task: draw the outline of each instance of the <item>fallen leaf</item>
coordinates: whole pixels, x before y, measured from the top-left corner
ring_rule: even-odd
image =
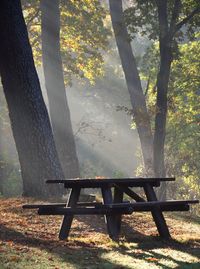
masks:
[[[49,261],[53,261],[53,258],[51,257],[48,258]]]
[[[149,257],[145,259],[152,262],[154,262],[158,261],[160,260],[154,257]]]
[[[17,256],[12,256],[8,259],[13,262],[17,262],[21,259]]]

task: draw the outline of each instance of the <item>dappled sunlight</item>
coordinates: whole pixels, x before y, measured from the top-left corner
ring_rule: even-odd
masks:
[[[57,267],[63,269],[67,267],[71,269],[78,268],[105,268],[123,268],[142,269],[151,266],[156,269],[165,268],[169,269],[189,266],[193,264],[198,268],[199,256],[200,229],[198,225],[192,222],[188,225],[183,219],[181,227],[178,222],[173,215],[167,216],[167,221],[172,228],[172,235],[174,239],[168,242],[157,238],[156,233],[148,232],[154,225],[149,214],[137,213],[124,217],[123,221],[122,234],[119,242],[115,242],[110,239],[107,234],[103,216],[93,216],[76,217],[73,223],[70,235],[68,241],[59,241],[58,238],[59,227],[61,222],[61,217],[55,216],[38,216],[35,211],[22,210],[22,205],[26,203],[39,203],[45,202],[32,199],[14,198],[16,199],[1,199],[0,210],[0,262],[2,262],[2,258],[6,257],[5,265],[12,266],[16,263],[16,268],[22,269],[24,263],[30,266],[34,264],[34,268],[39,269],[42,261],[44,268],[51,266]],[[181,243],[176,240],[178,236],[182,234],[187,237],[187,241]],[[196,240],[192,237],[196,233]],[[145,225],[140,224],[145,223]]]
[[[67,0],[0,0],[0,228],[0,269],[169,269],[200,269],[200,210],[199,206],[200,184],[199,140],[200,128],[200,63],[199,59],[200,49],[200,0],[165,0],[148,1],[134,0]]]
[[[116,251],[114,252],[112,251],[108,253],[104,253],[101,257],[107,261],[114,263],[114,264],[124,266],[124,268],[147,268],[153,266],[153,268],[157,269],[158,268],[178,268],[178,266],[191,265],[196,264],[200,262],[198,258],[190,254],[186,253],[183,251],[170,250],[170,249],[166,250],[166,248],[164,249],[158,249],[149,251],[149,250],[135,248],[127,251]]]

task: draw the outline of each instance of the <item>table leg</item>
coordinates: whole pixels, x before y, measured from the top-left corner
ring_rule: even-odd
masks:
[[[74,216],[69,216],[65,215],[62,222],[59,234],[59,239],[63,240],[67,239],[67,238],[69,234],[72,223]],[[79,199],[81,189],[79,188],[73,188],[70,193],[67,205],[67,207],[76,207],[76,205]]]
[[[165,239],[169,239],[170,238],[170,234],[165,219],[161,210],[158,206],[157,208],[152,209],[151,214],[152,212],[152,216],[157,227],[158,232],[161,237]],[[144,187],[144,190],[148,201],[157,201],[157,198],[155,192],[153,188],[150,184],[146,184]]]
[[[119,234],[115,217],[117,216],[113,215],[105,215],[105,221],[107,225],[107,230],[110,238],[112,238],[114,240],[118,240]],[[102,187],[101,190],[102,191],[103,203],[108,205],[109,204],[113,204],[113,201],[111,189],[110,187]]]
[[[123,191],[122,191],[117,187],[115,187],[114,190],[114,203],[122,203],[123,201]],[[121,223],[122,215],[120,214],[115,216],[116,224],[117,227],[116,228],[118,232],[119,235],[121,228]]]

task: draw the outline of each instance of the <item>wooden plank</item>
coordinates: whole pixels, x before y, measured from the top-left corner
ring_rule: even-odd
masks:
[[[169,212],[169,211],[171,212],[178,211],[176,212],[181,211],[189,211],[189,205],[187,204],[180,204],[178,205],[162,205],[158,206],[161,211]],[[137,212],[150,212],[152,211],[152,207],[158,207],[156,206],[146,206],[144,205],[139,207],[135,206],[136,207],[129,205],[129,208],[130,212],[132,207],[132,213]]]
[[[145,200],[141,198],[142,199],[141,203],[140,200],[137,204],[135,203],[131,203],[128,201],[122,201],[122,198],[117,198],[116,190],[115,189],[114,196],[114,204],[110,206],[122,206],[122,207],[127,204],[131,206],[133,205],[136,207],[134,208],[140,207],[144,205],[149,206],[157,205],[162,206],[174,206],[178,205],[195,204],[199,203],[199,200],[173,200],[161,201],[145,202]],[[22,206],[23,209],[32,209],[45,208],[50,207],[48,208],[55,207],[65,207],[68,205],[65,203],[51,203],[47,204],[27,204]],[[86,206],[101,207],[103,203],[99,202],[79,202],[78,201],[77,206]],[[121,196],[123,192],[119,192],[119,196],[120,194]],[[124,192],[124,188],[122,188],[118,189],[118,190],[122,189]]]
[[[114,240],[118,240],[119,234],[119,232],[116,221],[115,222],[115,217],[111,216],[107,214],[105,216],[105,222],[107,225],[107,230],[110,238]],[[110,187],[103,187],[101,188],[103,200],[103,204],[112,204],[113,202],[112,194],[111,189]]]
[[[109,187],[114,187],[115,185],[116,184],[122,186],[120,185],[127,187],[127,186],[132,187],[142,187],[147,183],[157,187],[160,186],[160,181],[173,181],[176,179],[174,178],[117,178],[119,179],[113,178],[115,179],[109,178],[105,178],[107,179],[76,179],[56,180],[47,180],[46,183],[63,183],[66,188],[80,187],[81,188],[90,188]]]
[[[70,216],[65,215],[62,222],[59,234],[59,239],[63,240],[67,239],[67,238],[69,234],[70,230],[74,215],[73,214]],[[72,207],[75,208],[79,199],[81,189],[79,188],[73,188],[70,193],[67,205],[68,207]]]
[[[175,211],[189,211],[190,208],[188,204],[183,204],[181,205],[161,205],[160,207],[161,211],[169,212],[170,210],[170,212]]]
[[[154,208],[156,207],[152,208],[151,212],[159,234],[162,238],[167,239],[171,238],[170,237],[170,235],[169,230],[162,212],[161,208]],[[148,185],[144,186],[144,190],[148,201],[157,201],[157,198],[155,192],[153,188],[150,184],[146,184]]]
[[[95,207],[103,205],[102,204],[102,202],[79,202],[78,201],[77,206],[95,206]]]
[[[56,207],[65,207],[66,205],[66,203],[52,203],[48,204],[27,204],[22,206],[23,209],[37,209],[43,207],[53,207],[51,206]]]
[[[152,201],[145,202],[144,200],[141,202],[136,203],[132,203],[128,201],[122,201],[122,198],[117,198],[116,190],[115,189],[114,198],[114,204],[108,206],[110,206],[111,207],[129,205],[134,207],[135,208],[139,208],[143,206],[149,207],[154,206],[158,206],[156,205],[163,206],[173,206],[177,206],[182,205],[195,204],[199,203],[199,200],[177,200],[157,201]],[[27,204],[22,206],[23,209],[33,209],[44,208],[65,207],[68,205],[65,203],[51,203],[49,204]],[[85,206],[102,207],[102,203],[98,202],[78,202],[77,205],[82,207]],[[119,193],[119,195],[123,195],[121,194]],[[119,191],[121,190],[119,189],[118,189]]]
[[[27,204],[22,206],[23,209],[35,209],[43,207],[52,207],[50,206],[57,207],[65,207],[68,205],[65,203],[51,203],[47,204]],[[102,203],[98,202],[78,202],[77,205],[80,206],[95,206],[102,205]]]
[[[134,212],[147,212],[152,211],[153,206],[154,207],[158,207],[163,211],[188,211],[189,209],[189,205],[184,203],[182,204],[171,204],[167,203],[167,204],[162,203],[160,206],[159,202],[157,203],[149,203],[149,205],[147,201],[147,203],[129,203],[125,204],[119,203],[121,204],[115,204],[103,205],[96,207],[89,207],[85,208],[81,207],[60,207],[54,206],[48,207],[50,206],[44,207],[45,206],[40,207],[38,211],[39,215],[66,215],[70,216],[75,215],[105,215],[103,214],[111,215],[115,215],[115,217],[122,214],[130,214]]]
[[[129,203],[131,202],[123,203],[116,203],[105,205],[104,206],[115,208],[113,207],[124,207],[125,205],[130,206],[134,208],[142,208],[143,206],[150,207],[150,208],[154,206],[171,206],[185,205],[190,203],[193,204],[200,202],[197,200],[173,200],[159,201],[158,200],[154,201],[139,202],[135,202]]]
[[[115,218],[114,217],[119,214],[131,214],[133,210],[131,207],[125,206],[123,207],[118,208],[102,207],[103,208],[97,207],[98,208],[92,207],[85,208],[79,207],[80,208],[65,207],[67,208],[61,207],[51,207],[43,208],[45,207],[39,208],[38,213],[40,215],[64,215],[68,216],[81,215],[104,215]]]
[[[189,211],[189,205],[187,204],[181,204],[179,205],[162,205],[158,206],[161,211],[169,212],[169,211],[171,212],[178,211],[176,212],[181,211]],[[144,205],[140,207],[135,207],[130,205],[130,212],[132,207],[132,213],[135,212],[150,212],[152,211],[152,207],[158,207],[156,206],[146,206]]]

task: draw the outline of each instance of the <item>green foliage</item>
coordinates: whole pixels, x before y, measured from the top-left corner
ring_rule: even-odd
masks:
[[[200,63],[198,59],[200,51],[200,41],[194,41],[180,46],[180,55],[179,59],[173,62],[170,84],[170,90],[169,94],[170,106],[169,106],[166,147],[166,155],[169,159],[167,168],[171,173],[175,173],[182,177],[189,188],[194,191],[200,193],[200,181],[199,177],[200,171],[199,157],[200,141],[200,75]]]
[[[126,24],[127,24],[131,39],[132,38],[133,39],[138,33],[142,35],[148,36],[149,39],[153,39],[154,40],[158,38],[157,33],[158,35],[158,24],[156,14],[156,8],[155,1],[151,1],[139,0],[138,1],[134,1],[131,7],[127,8],[124,13]]]
[[[146,37],[154,43],[147,49],[143,58],[139,63],[139,68],[141,72],[141,79],[147,81],[147,86],[145,91],[148,109],[151,118],[152,130],[154,130],[155,115],[158,109],[156,105],[157,91],[157,78],[160,66],[160,56],[159,47],[162,51],[163,42],[161,45],[159,38],[160,30],[169,46],[172,46],[172,61],[170,81],[168,87],[168,115],[165,152],[167,175],[176,175],[179,179],[180,188],[176,189],[182,197],[186,195],[194,198],[197,193],[200,193],[198,176],[200,172],[200,168],[198,159],[199,147],[200,149],[199,138],[200,128],[199,123],[200,111],[199,104],[200,100],[199,85],[199,61],[197,61],[199,53],[199,37],[197,33],[200,23],[200,4],[199,0],[183,0],[177,1],[171,0],[165,1],[167,7],[166,22],[164,17],[165,11],[163,7],[162,1],[144,0],[132,1],[132,6],[126,9],[124,14],[130,35],[132,39],[138,34]],[[160,12],[163,12],[162,16],[162,20],[158,20]],[[143,169],[138,169],[137,172],[141,173]]]
[[[124,13],[127,26],[130,33],[131,38],[134,38],[138,33],[142,35],[146,36],[151,40],[155,41],[158,40],[159,30],[158,18],[156,1],[152,0],[136,0],[138,1],[133,1],[132,6],[126,9]],[[186,27],[182,28],[176,33],[175,37],[176,41],[184,40],[186,36],[190,40],[194,39],[196,30],[196,27],[200,25],[200,17],[197,13],[187,24]],[[181,6],[180,13],[178,19],[176,23],[178,23],[191,14],[191,12],[197,8],[200,8],[200,4],[199,0],[181,0]],[[174,0],[167,0],[167,8],[168,24],[170,24],[173,12],[174,6]]]
[[[104,20],[106,16],[106,12],[98,0],[90,1],[89,0],[79,1],[74,0],[66,1],[62,0],[60,5],[61,19],[61,49],[65,79],[65,81],[70,85],[73,75],[79,78],[87,78],[92,84],[96,78],[103,75],[103,59],[101,54],[102,50],[105,50],[108,44],[108,37],[110,33],[104,25]],[[26,21],[29,32],[30,39],[33,50],[34,58],[37,65],[41,65],[41,18],[39,8],[39,0],[32,1],[22,1]]]
[[[179,57],[172,63],[170,80],[169,84],[168,105],[168,116],[166,138],[165,153],[167,174],[171,176],[175,175],[178,179],[178,187],[174,193],[179,193],[180,197],[191,198],[195,198],[200,192],[200,183],[199,179],[200,169],[199,159],[200,139],[200,78],[200,63],[198,59],[200,52],[200,41],[198,40],[179,45]],[[156,43],[149,48],[144,56],[144,61],[141,67],[142,73],[142,77],[147,80],[150,76],[149,90],[148,91],[147,100],[148,108],[151,113],[152,125],[155,114],[156,92],[156,78],[159,66],[158,60],[159,58],[158,44]]]

